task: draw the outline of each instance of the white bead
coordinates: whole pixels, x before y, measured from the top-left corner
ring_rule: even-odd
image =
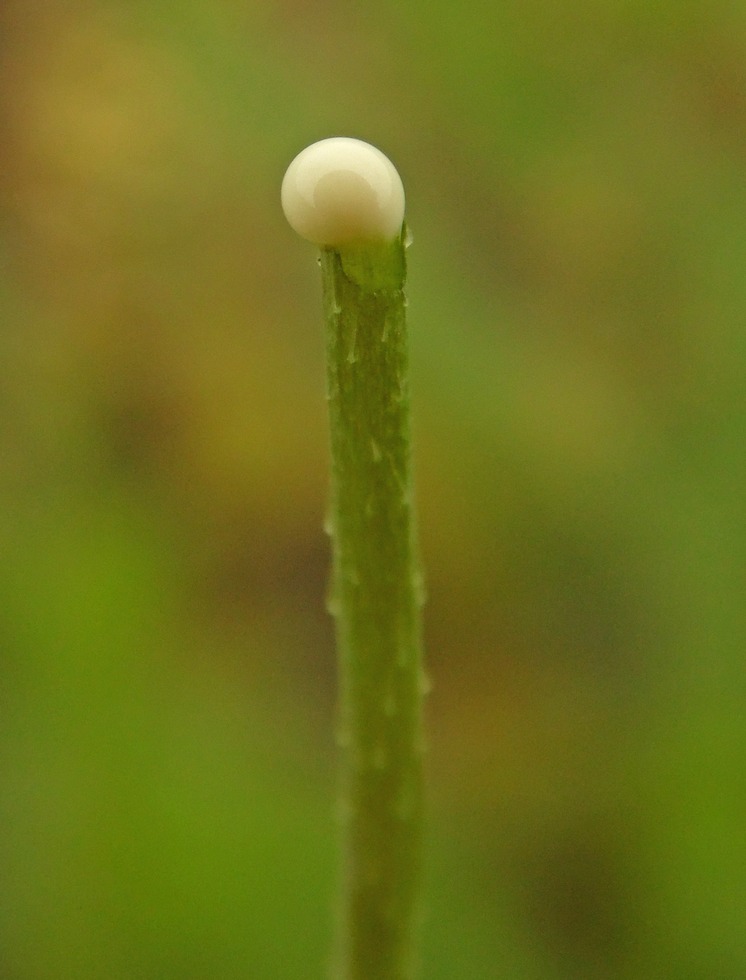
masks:
[[[399,174],[389,159],[376,147],[355,138],[334,137],[314,143],[299,153],[288,167],[282,184],[281,197],[283,210],[289,223],[299,235],[319,245],[331,247],[392,240],[401,232],[405,206],[404,190]]]

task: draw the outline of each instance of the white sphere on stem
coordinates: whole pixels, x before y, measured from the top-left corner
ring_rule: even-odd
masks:
[[[299,153],[288,167],[282,184],[281,197],[283,210],[289,223],[298,234],[316,244],[331,247],[389,241],[400,234],[404,216],[405,197],[401,178],[390,160],[377,148],[361,140],[344,137],[334,137],[314,143]]]

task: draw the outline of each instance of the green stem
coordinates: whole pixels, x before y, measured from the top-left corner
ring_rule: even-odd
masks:
[[[328,389],[332,458],[332,499],[330,529],[333,541],[333,580],[330,608],[336,618],[340,681],[340,743],[343,754],[340,813],[343,826],[343,859],[341,917],[335,978],[339,980],[413,980],[416,973],[420,905],[423,796],[422,783],[423,734],[422,729],[421,580],[416,558],[414,525],[404,280],[406,271],[403,239],[384,245],[322,250],[321,259],[327,329]]]

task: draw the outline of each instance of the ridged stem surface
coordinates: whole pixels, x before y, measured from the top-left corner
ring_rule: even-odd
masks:
[[[420,615],[422,587],[416,552],[412,471],[405,285],[405,243],[399,239],[387,245],[322,250],[321,262],[327,337],[327,378],[332,464],[332,494],[329,524],[333,545],[333,576],[329,604],[336,621],[339,668],[339,739],[342,761],[339,814],[343,830],[342,876],[334,980],[414,980],[417,974],[423,828],[422,721],[423,681]]]

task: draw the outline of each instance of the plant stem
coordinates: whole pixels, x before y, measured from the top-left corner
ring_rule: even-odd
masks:
[[[417,563],[414,525],[405,296],[405,244],[399,237],[390,243],[322,250],[321,260],[327,335],[327,374],[332,460],[332,497],[329,529],[333,540],[333,577],[330,608],[336,619],[340,685],[339,742],[343,753],[340,810],[343,832],[343,857],[341,906],[335,980],[413,980],[417,973],[423,822],[422,728],[421,579]]]

